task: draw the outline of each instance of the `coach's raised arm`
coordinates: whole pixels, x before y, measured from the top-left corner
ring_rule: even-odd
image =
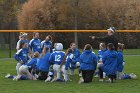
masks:
[[[88,36],[94,40],[102,41],[105,42],[106,46],[108,43],[113,43],[114,47],[115,45],[115,50],[117,50],[118,45],[118,41],[116,37],[115,38],[115,33],[116,29],[113,27],[109,27],[111,28],[107,29],[108,33],[108,35],[104,37],[100,37],[92,36]]]

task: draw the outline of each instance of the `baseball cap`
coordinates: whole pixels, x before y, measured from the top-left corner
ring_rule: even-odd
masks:
[[[115,27],[109,27],[111,28],[107,29],[109,31],[116,32],[116,31]]]

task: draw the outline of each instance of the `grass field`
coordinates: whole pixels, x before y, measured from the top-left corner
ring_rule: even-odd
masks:
[[[78,84],[78,80],[79,78],[77,74],[70,78],[74,81],[71,82],[63,83],[62,82],[60,83],[56,82],[52,83],[44,83],[44,81],[28,81],[30,80],[22,81],[14,81],[10,79],[5,79],[4,76],[8,73],[14,74],[17,72],[15,71],[16,61],[13,59],[0,59],[0,93],[140,93],[140,78],[139,80],[140,74],[140,56],[125,56],[126,65],[125,66],[125,72],[128,73],[135,73],[138,77],[138,79],[134,80],[120,80],[114,81],[116,82],[112,84],[106,83],[98,82],[98,78],[94,78],[92,83],[88,84]]]

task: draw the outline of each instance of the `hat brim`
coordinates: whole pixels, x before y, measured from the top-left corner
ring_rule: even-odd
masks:
[[[109,28],[109,29],[106,30],[109,31],[115,32],[115,31]]]

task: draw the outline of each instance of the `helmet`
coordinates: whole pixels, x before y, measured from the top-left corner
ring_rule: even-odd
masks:
[[[63,50],[63,44],[61,43],[57,43],[55,47],[56,50],[59,51]]]

